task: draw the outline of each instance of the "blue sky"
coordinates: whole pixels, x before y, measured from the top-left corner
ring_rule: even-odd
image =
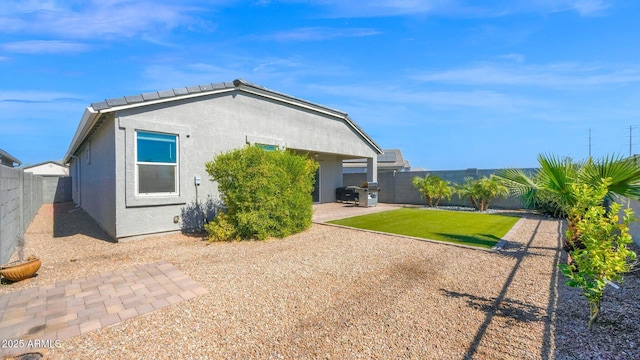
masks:
[[[640,2],[607,0],[512,0],[508,1],[436,0],[355,1],[351,0],[281,1],[67,0],[4,0],[0,12],[0,147],[28,164],[63,158],[86,105],[109,98],[241,78],[271,89],[345,111],[383,148],[400,148],[412,165],[434,170],[536,166],[539,152],[582,159],[589,155],[589,142],[593,156],[628,154],[631,125],[633,153],[640,153]]]

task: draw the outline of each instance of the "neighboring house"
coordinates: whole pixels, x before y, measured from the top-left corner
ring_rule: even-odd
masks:
[[[13,156],[1,149],[0,150],[0,165],[2,165],[10,167],[16,167],[21,166],[22,162]]]
[[[55,161],[48,161],[24,167],[24,171],[35,175],[50,176],[69,176],[69,168],[63,164],[59,162]]]
[[[402,153],[399,149],[387,149],[377,156],[377,164],[378,172],[405,171],[410,171],[411,169],[409,162],[403,158]],[[349,159],[343,161],[343,165],[344,173],[363,173],[367,172],[367,159]]]
[[[211,206],[220,202],[216,184],[210,181],[204,165],[220,153],[250,145],[258,145],[268,150],[287,149],[310,156],[320,164],[313,201],[322,203],[335,201],[335,188],[342,186],[342,160],[366,157],[369,170],[368,181],[377,181],[377,163],[373,160],[383,150],[343,112],[289,96],[242,80],[230,82],[203,85],[111,99],[87,107],[63,162],[70,165],[70,174],[73,179],[73,199],[114,239],[121,240],[135,236],[191,228],[201,224],[203,217],[211,218]]]

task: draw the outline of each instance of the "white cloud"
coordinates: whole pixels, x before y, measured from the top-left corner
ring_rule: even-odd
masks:
[[[351,100],[354,99],[377,103],[410,104],[416,106],[451,108],[482,108],[492,110],[509,111],[518,110],[525,106],[546,106],[541,103],[517,96],[493,91],[478,90],[464,91],[431,91],[418,88],[413,90],[403,87],[377,86],[372,84],[361,86],[338,86],[310,85],[311,90],[326,94],[343,96]]]
[[[499,58],[500,58],[513,61],[517,63],[524,63],[526,59],[524,55],[520,54],[512,53],[511,54],[507,54],[499,56]]]
[[[360,37],[371,36],[381,34],[381,32],[373,29],[363,28],[339,28],[317,27],[305,27],[276,33],[264,36],[263,38],[280,41],[318,41],[346,37]]]
[[[353,71],[347,67],[335,62],[326,62],[322,59],[312,59],[294,56],[287,57],[265,56],[258,56],[236,52],[217,51],[214,56],[207,56],[208,62],[197,62],[178,57],[169,59],[165,57],[159,58],[146,65],[143,71],[144,83],[136,88],[146,89],[150,91],[222,81],[231,81],[238,78],[242,78],[254,83],[280,91],[285,92],[292,88],[296,88],[295,96],[308,96],[310,92],[304,92],[306,88],[295,84],[307,83],[310,78],[343,78]]]
[[[236,69],[203,63],[192,63],[190,64],[184,64],[180,67],[163,64],[159,64],[147,66],[144,70],[143,75],[145,79],[144,84],[140,87],[148,91],[153,91],[170,89],[179,87],[200,85],[210,83],[216,83],[226,81],[231,81],[242,76]],[[124,95],[133,95],[131,94],[121,94]]]
[[[640,68],[636,67],[617,69],[606,68],[594,65],[584,65],[572,63],[558,63],[558,64],[517,66],[494,64],[480,64],[464,68],[454,69],[437,72],[424,72],[413,77],[424,82],[465,85],[498,85],[521,86],[534,86],[554,88],[578,88],[586,86],[597,86],[640,82]]]
[[[66,136],[73,133],[83,113],[84,109],[90,103],[77,94],[61,92],[31,91],[0,91],[0,112],[5,119],[20,119],[20,121],[7,121],[0,129],[0,136],[23,136],[27,134],[38,134],[44,136],[51,136],[55,134]]]
[[[597,16],[603,14],[604,11],[610,7],[609,1],[599,0],[568,0],[566,5],[568,8],[577,12],[583,16]]]
[[[62,99],[67,100],[78,100],[83,97],[71,93],[59,92],[26,91],[12,91],[6,90],[4,91],[0,91],[0,102],[51,102],[58,101]]]
[[[28,41],[12,42],[0,44],[0,47],[5,51],[13,53],[33,54],[42,53],[77,53],[84,52],[89,50],[89,45],[81,43],[56,40],[30,40]]]
[[[3,23],[2,32],[16,33],[21,32],[36,34],[44,34],[79,39],[88,39],[110,37],[132,37],[148,32],[153,33],[172,29],[178,26],[206,26],[205,22],[197,17],[198,12],[204,10],[195,6],[187,6],[177,2],[138,0],[95,0],[84,2],[69,2],[53,1],[9,1],[0,12],[0,23]]]
[[[356,0],[323,0],[318,2],[318,5],[328,8],[329,14],[336,17],[376,17],[406,15],[415,15],[434,12],[452,7],[456,1],[444,0],[425,1],[417,0],[399,0],[387,1],[381,0],[364,2]]]
[[[610,7],[610,0],[502,0],[487,2],[479,2],[475,0],[437,0],[431,1],[409,0],[394,0],[390,1],[382,0],[365,2],[354,0],[318,0],[316,4],[322,7],[328,9],[330,16],[339,17],[375,17],[417,15],[439,15],[461,17],[496,17],[522,13],[547,13],[563,11],[575,11],[582,16],[597,16]]]

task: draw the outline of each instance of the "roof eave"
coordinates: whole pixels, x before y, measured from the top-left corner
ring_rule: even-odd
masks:
[[[84,140],[86,136],[94,126],[96,122],[99,118],[101,111],[96,111],[91,107],[87,107],[80,122],[69,147],[62,161],[63,164],[69,164],[72,157],[78,149],[80,145]]]
[[[69,163],[71,159],[99,119],[102,114],[157,104],[235,91],[242,91],[256,95],[280,101],[342,119],[365,140],[378,155],[383,153],[382,148],[358,126],[346,113],[317,104],[268,89],[241,79],[237,79],[230,83],[211,84],[206,86],[200,85],[197,89],[193,87],[174,89],[163,98],[165,91],[120,98],[109,99],[105,102],[95,103],[86,108],[81,121],[72,140],[71,144],[62,161],[65,165]]]
[[[18,159],[5,151],[1,149],[0,150],[0,158],[6,159],[7,160],[11,162],[12,166],[12,167],[16,167],[22,165],[22,162]],[[12,164],[16,164],[15,166]]]

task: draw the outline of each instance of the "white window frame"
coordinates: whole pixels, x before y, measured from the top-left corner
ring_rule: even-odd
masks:
[[[175,196],[180,196],[180,166],[179,162],[180,156],[180,136],[177,134],[139,129],[135,129],[135,152],[134,156],[135,178],[135,195],[142,197],[152,197]],[[176,147],[175,149],[176,163],[151,162],[138,162],[138,133],[146,133],[168,135],[174,136],[176,141]],[[164,166],[171,166],[175,167],[175,172],[174,176],[175,182],[174,186],[175,192],[139,193],[139,165]]]

